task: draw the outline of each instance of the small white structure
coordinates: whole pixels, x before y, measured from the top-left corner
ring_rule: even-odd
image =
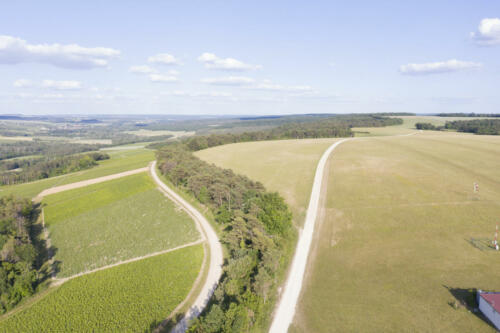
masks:
[[[479,310],[483,313],[496,328],[498,330],[500,330],[500,292],[484,292],[478,289],[477,296],[477,301],[479,306]]]

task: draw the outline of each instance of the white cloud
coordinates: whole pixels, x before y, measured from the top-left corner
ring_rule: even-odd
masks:
[[[18,88],[22,88],[29,87],[33,86],[33,82],[31,80],[23,79],[17,79],[13,84],[14,87]]]
[[[225,85],[236,86],[247,85],[252,83],[256,81],[255,80],[251,78],[247,77],[237,76],[228,76],[230,77],[210,78],[206,78],[199,80],[203,83],[214,85]]]
[[[149,77],[152,82],[177,82],[178,80],[178,78],[172,75],[156,74],[150,74]]]
[[[198,61],[203,62],[206,68],[211,69],[233,71],[242,71],[262,69],[262,65],[255,65],[247,64],[241,61],[231,58],[218,58],[215,54],[209,53],[204,53],[198,57]]]
[[[482,64],[473,62],[461,61],[454,59],[442,62],[424,63],[419,64],[412,63],[405,65],[400,66],[400,73],[408,75],[418,75],[435,74],[442,73],[453,72],[470,69],[476,69],[482,67]]]
[[[159,54],[152,56],[148,57],[148,61],[152,63],[168,65],[179,65],[181,64],[179,60],[177,59],[172,55],[165,53],[161,53],[163,54]]]
[[[138,66],[131,66],[129,69],[130,72],[135,73],[142,74],[146,74],[155,73],[156,71],[156,70],[146,65],[140,65]]]
[[[106,67],[109,60],[118,56],[120,51],[110,48],[99,47],[91,48],[83,47],[76,44],[69,44],[65,45],[57,44],[30,44],[22,39],[10,36],[0,35],[0,63],[8,64],[29,63],[39,63],[50,64],[59,67],[77,69],[87,69],[99,67]]]
[[[41,85],[43,88],[47,88],[57,90],[79,90],[83,87],[82,86],[81,82],[77,81],[60,81],[48,80],[44,80]]]
[[[493,45],[500,44],[500,18],[484,18],[480,23],[477,32],[471,32],[471,36],[478,44],[483,45],[489,46]]]

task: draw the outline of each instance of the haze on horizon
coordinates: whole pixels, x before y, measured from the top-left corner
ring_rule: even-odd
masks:
[[[500,65],[500,2],[482,0],[473,2],[439,1],[402,2],[398,1],[317,1],[305,3],[295,1],[215,2],[113,1],[102,2],[28,1],[4,2],[0,4],[0,114],[219,114],[252,115],[310,113],[410,112],[419,113],[452,112],[495,113],[500,109],[499,83]]]

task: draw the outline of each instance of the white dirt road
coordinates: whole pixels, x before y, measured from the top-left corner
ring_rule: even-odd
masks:
[[[223,254],[221,244],[217,235],[207,219],[195,208],[165,184],[158,176],[156,172],[156,161],[150,165],[151,174],[154,180],[157,184],[171,200],[183,207],[186,211],[198,224],[208,243],[210,259],[207,277],[200,292],[193,304],[192,304],[182,320],[171,331],[177,333],[186,331],[191,320],[197,318],[207,304],[215,289],[222,274]]]
[[[143,256],[133,258],[121,261],[95,269],[89,271],[85,271],[65,278],[54,278],[54,286],[60,285],[72,279],[85,275],[90,274],[107,269],[129,263],[168,253],[181,249],[203,243],[203,240],[198,240],[193,242],[187,243],[177,247],[148,254]]]
[[[35,201],[39,201],[45,196],[65,191],[83,187],[103,182],[132,175],[139,173],[149,171],[148,167],[146,167],[137,169],[110,175],[92,179],[82,181],[68,184],[54,187],[44,190],[36,196],[33,200]]]
[[[311,245],[317,215],[319,208],[320,196],[325,166],[330,155],[336,147],[342,143],[352,139],[343,139],[331,145],[323,154],[317,166],[303,230],[301,231],[290,271],[280,299],[269,333],[286,333],[294,317],[297,302],[300,294],[309,252]]]

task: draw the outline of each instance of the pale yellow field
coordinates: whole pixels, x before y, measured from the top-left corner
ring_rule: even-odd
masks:
[[[314,247],[292,332],[451,332],[494,331],[485,321],[465,307],[454,308],[448,303],[473,302],[472,288],[500,291],[500,253],[488,249],[488,242],[492,239],[500,214],[500,137],[428,131],[409,136],[359,138],[338,146],[331,160],[325,205],[315,233]],[[235,144],[213,148],[195,153],[201,158],[263,182],[265,186],[282,194],[293,209],[296,223],[302,225],[316,164],[322,153],[334,140],[286,140],[282,141]],[[411,124],[418,120],[414,118],[406,120],[405,125],[378,129],[381,135],[412,133]],[[470,238],[479,239],[484,249],[477,249],[470,243]],[[480,183],[480,193],[476,196],[472,190],[474,181]]]
[[[174,136],[172,137],[190,136],[195,134],[195,132],[183,131],[179,131],[157,130],[151,130],[139,129],[141,130],[131,131],[127,131],[123,133],[133,134],[139,136],[151,137],[155,136],[172,135]]]
[[[294,215],[294,222],[298,225],[302,225],[303,223],[317,163],[325,150],[338,139],[308,139],[304,140],[289,140],[241,143],[220,146],[196,152],[197,157],[225,168],[229,168],[238,173],[245,175],[254,180],[261,181],[270,191],[278,191],[285,199],[290,206]]]

